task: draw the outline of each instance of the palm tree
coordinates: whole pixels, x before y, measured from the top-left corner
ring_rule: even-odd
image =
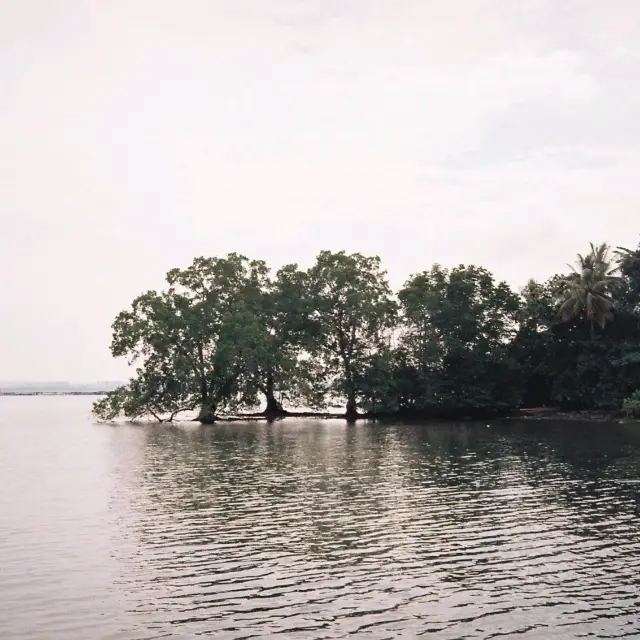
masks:
[[[590,244],[590,252],[583,257],[580,253],[576,262],[577,268],[571,267],[574,272],[563,278],[561,290],[562,299],[559,309],[559,313],[563,321],[569,321],[584,313],[589,324],[591,337],[595,336],[595,324],[603,329],[607,321],[612,319],[615,300],[615,294],[623,283],[623,279],[615,275],[618,267],[612,268],[609,256],[609,246],[605,243],[598,245]]]

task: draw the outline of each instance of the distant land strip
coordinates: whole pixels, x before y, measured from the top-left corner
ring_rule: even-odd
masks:
[[[4,391],[0,390],[0,396],[99,396],[106,395],[109,391],[33,391]]]

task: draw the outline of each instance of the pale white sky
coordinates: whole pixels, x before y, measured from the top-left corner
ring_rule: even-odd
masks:
[[[238,251],[276,266],[296,260],[306,266],[322,248],[380,254],[395,285],[437,261],[450,267],[461,262],[482,264],[515,286],[556,273],[591,241],[636,246],[640,232],[640,2],[635,0],[245,0],[0,0],[0,268],[3,274],[0,328],[0,380],[124,379],[127,366],[109,357],[110,323],[138,292],[160,286],[167,269],[188,264],[195,255]]]

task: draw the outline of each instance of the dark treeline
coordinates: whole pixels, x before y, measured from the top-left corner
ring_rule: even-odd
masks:
[[[195,411],[199,422],[212,423],[221,415],[262,409],[267,417],[285,416],[288,408],[304,406],[319,411],[339,406],[348,420],[365,414],[416,417],[450,417],[503,415],[521,406],[554,406],[570,409],[626,409],[630,415],[640,414],[640,248],[611,251],[606,244],[591,246],[588,254],[578,256],[575,269],[540,283],[531,280],[519,294],[482,267],[462,265],[449,270],[438,265],[412,276],[395,295],[377,257],[322,251],[308,271],[289,264],[271,275],[266,264],[234,253],[222,258],[196,258],[188,268],[169,271],[164,292],[150,291],[134,299],[130,309],[119,314],[113,325],[112,355],[127,358],[138,369],[128,384],[110,393],[93,406],[98,419],[151,417],[170,421],[184,411]]]

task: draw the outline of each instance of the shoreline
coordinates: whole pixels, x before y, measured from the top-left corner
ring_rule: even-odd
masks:
[[[617,423],[640,423],[637,419],[627,417],[622,410],[598,410],[594,409],[582,410],[575,410],[551,409],[543,408],[541,409],[522,409],[516,414],[509,416],[509,418],[515,418],[524,420],[545,421],[590,422]]]
[[[626,417],[621,410],[565,410],[554,408],[531,408],[516,410],[510,414],[475,416],[471,415],[455,416],[389,414],[359,414],[354,422],[347,419],[345,413],[303,412],[286,412],[276,415],[268,415],[264,413],[238,414],[217,416],[216,422],[223,423],[249,421],[264,421],[273,423],[290,418],[325,420],[344,420],[351,423],[363,421],[376,422],[400,421],[410,423],[430,421],[439,422],[472,422],[517,420],[532,421],[579,422],[631,424],[640,424],[640,420]]]
[[[490,420],[515,420],[540,421],[613,423],[624,424],[640,424],[640,420],[625,416],[622,410],[599,410],[595,409],[577,410],[565,410],[557,408],[538,407],[518,409],[503,415],[481,415],[477,416],[469,415],[454,416],[386,414],[363,413],[357,416],[356,421],[380,421],[397,420],[409,422],[430,421],[455,422],[468,422]],[[263,412],[242,414],[222,415],[216,417],[216,423],[223,423],[247,421],[260,421],[275,422],[289,418],[327,420],[347,420],[345,413],[302,411],[286,411],[281,414],[268,415]],[[107,395],[102,391],[77,391],[57,392],[53,391],[23,392],[0,392],[0,397],[47,397],[82,396],[91,397]],[[184,420],[175,420],[175,422],[187,422]]]
[[[107,395],[108,391],[70,391],[66,392],[44,391],[22,392],[4,391],[0,391],[0,397],[20,397],[49,396],[103,396]]]

